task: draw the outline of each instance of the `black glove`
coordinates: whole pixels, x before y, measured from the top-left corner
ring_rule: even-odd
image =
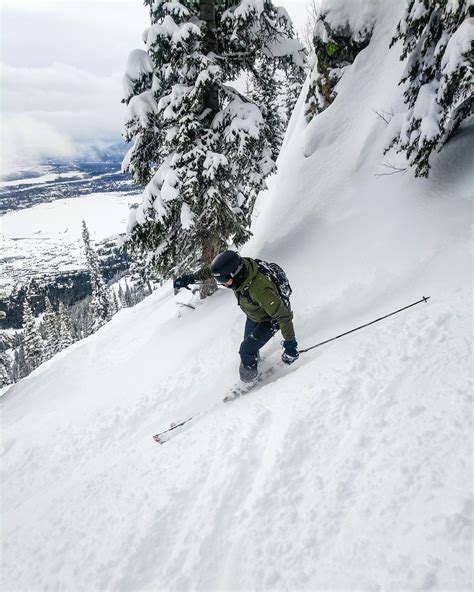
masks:
[[[195,283],[195,280],[194,275],[188,274],[176,278],[173,282],[173,288],[177,290],[182,288],[186,288],[191,284]]]
[[[281,357],[282,361],[287,364],[291,364],[299,358],[298,345],[295,339],[287,340],[282,342],[282,347],[283,345],[284,351]]]

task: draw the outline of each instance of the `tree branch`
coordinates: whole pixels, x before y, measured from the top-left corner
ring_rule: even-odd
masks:
[[[405,168],[395,166],[388,163],[381,163],[381,165],[385,167],[391,171],[392,172],[379,173],[375,173],[374,175],[375,177],[388,176],[395,174],[400,174],[398,173],[404,174],[408,171],[408,167],[403,167]]]
[[[380,112],[374,109],[372,109],[373,112],[388,125],[391,121],[393,119],[394,115],[393,109],[389,112],[383,110]]]

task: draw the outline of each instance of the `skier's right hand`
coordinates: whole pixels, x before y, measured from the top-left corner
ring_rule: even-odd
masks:
[[[191,274],[187,274],[176,278],[173,282],[173,287],[176,291],[182,288],[188,288],[189,285],[195,283],[195,279],[193,275]]]

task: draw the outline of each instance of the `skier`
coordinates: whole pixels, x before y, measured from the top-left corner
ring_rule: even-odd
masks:
[[[210,267],[205,267],[193,274],[186,274],[175,279],[173,285],[175,289],[186,288],[191,284],[208,279],[213,276],[217,282],[234,291],[238,304],[247,317],[244,332],[244,337],[239,350],[241,361],[239,368],[240,381],[247,383],[254,383],[258,377],[258,367],[259,351],[280,328],[284,340],[282,343],[284,350],[281,357],[284,363],[291,364],[298,359],[299,353],[292,320],[293,316],[289,302],[285,303],[276,284],[264,273],[260,271],[256,260],[249,258],[241,257],[237,252],[228,250],[218,255],[213,261]]]

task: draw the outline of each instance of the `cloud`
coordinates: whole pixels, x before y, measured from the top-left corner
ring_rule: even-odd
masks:
[[[20,166],[31,165],[45,158],[71,158],[85,153],[92,146],[118,140],[122,129],[124,108],[120,101],[122,91],[121,80],[130,50],[143,47],[141,33],[149,24],[148,9],[138,0],[2,0],[2,59],[4,63],[0,71],[2,98],[0,130],[0,164],[2,174]],[[285,6],[299,29],[306,16],[306,7],[310,0],[276,0],[276,4]]]
[[[131,50],[143,45],[141,36],[144,29],[149,26],[149,12],[140,0],[121,2],[98,0],[90,1],[84,0],[68,1],[34,0],[30,2],[23,0],[15,0],[9,3],[2,0],[2,60],[10,65],[20,67],[46,67],[57,61],[83,70],[104,76],[122,72],[125,68],[128,55]]]
[[[22,68],[5,65],[1,68],[0,83],[3,90],[2,101],[1,136],[2,140],[1,157],[2,173],[8,172],[17,167],[38,162],[45,158],[72,158],[80,155],[91,146],[119,139],[122,125],[124,108],[121,102],[121,75],[103,77],[62,63],[55,63],[48,67],[38,68]]]
[[[91,147],[119,140],[123,121],[124,106],[120,103],[122,90],[121,80],[129,52],[142,44],[141,34],[148,22],[148,11],[139,1],[71,0],[2,0],[2,63],[0,73],[2,96],[0,123],[0,161],[1,173],[11,172],[18,166],[32,165],[46,158],[70,158],[89,152]]]
[[[11,172],[17,168],[31,165],[38,162],[42,159],[55,157],[64,158],[72,158],[78,155],[77,147],[71,137],[64,133],[59,131],[47,123],[36,120],[29,115],[19,114],[4,122],[2,129],[1,168],[3,174]]]

